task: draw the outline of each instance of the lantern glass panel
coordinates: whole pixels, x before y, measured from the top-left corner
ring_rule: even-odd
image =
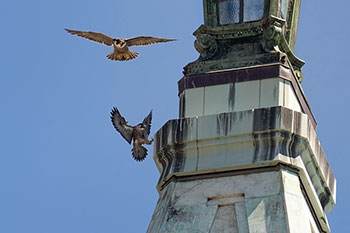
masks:
[[[284,19],[287,19],[288,8],[289,0],[279,0],[279,5],[280,17]]]
[[[246,22],[259,20],[263,18],[264,12],[264,0],[244,0],[244,4],[243,21]]]
[[[221,25],[225,25],[229,24],[238,23],[240,20],[240,0],[220,0],[218,1],[219,17],[219,22]]]

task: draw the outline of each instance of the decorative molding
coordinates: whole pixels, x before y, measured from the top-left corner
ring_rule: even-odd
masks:
[[[269,18],[269,22],[267,27],[264,31],[261,42],[262,47],[265,52],[280,51],[286,54],[291,64],[291,67],[294,71],[296,75],[299,82],[303,81],[303,76],[301,68],[305,63],[304,61],[296,57],[293,52],[290,48],[283,32],[283,28],[287,25],[285,20],[271,15]]]
[[[218,46],[215,38],[212,36],[208,34],[200,34],[197,38],[194,43],[194,45],[196,49],[200,54],[200,57],[203,59],[201,60],[206,60],[214,56],[217,51]]]
[[[262,47],[265,52],[277,51],[281,51],[279,47],[281,39],[283,36],[282,29],[285,23],[285,20],[273,17],[274,20],[270,20],[270,22],[266,29],[264,30],[261,42]]]
[[[335,204],[336,188],[336,181],[319,142],[315,131],[306,115],[283,107],[266,108],[198,117],[180,119],[167,122],[155,135],[155,145],[154,158],[160,170],[161,176],[158,184],[158,188],[164,187],[172,176],[191,175],[213,173],[220,173],[220,171],[238,171],[244,168],[261,167],[278,162],[297,169],[303,178],[303,182],[309,183],[306,187],[309,191],[315,192],[316,200],[327,214]],[[211,150],[215,150],[215,156],[211,156]],[[203,124],[210,128],[202,128]],[[239,159],[235,154],[241,154]]]
[[[267,22],[267,20],[261,20],[261,21],[246,23],[230,25],[217,27],[211,27],[206,25],[202,25],[192,34],[197,37],[201,35],[202,34],[208,34],[212,35],[215,39],[236,39],[241,38],[261,35],[263,33],[265,25]]]
[[[286,22],[285,20],[272,15],[267,18],[259,21],[229,25],[225,26],[212,27],[205,25],[201,25],[193,34],[197,37],[194,46],[201,56],[195,61],[190,63],[184,67],[184,74],[189,75],[198,74],[218,70],[248,66],[266,64],[276,62],[270,59],[274,57],[265,54],[281,52],[286,54],[290,62],[299,82],[303,81],[303,75],[301,69],[305,62],[295,56],[286,39],[284,33]],[[241,40],[245,38],[244,42]]]

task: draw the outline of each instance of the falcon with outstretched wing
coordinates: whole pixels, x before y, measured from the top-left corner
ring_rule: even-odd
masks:
[[[114,46],[114,51],[106,56],[107,58],[113,60],[120,60],[122,61],[134,59],[139,55],[135,52],[129,49],[130,46],[141,46],[148,45],[156,43],[174,41],[174,39],[168,39],[160,38],[145,36],[141,36],[128,39],[116,38],[112,38],[102,33],[86,31],[80,31],[64,29],[71,34],[79,36],[108,46]]]
[[[147,154],[147,149],[141,145],[146,144],[151,145],[154,139],[148,140],[148,138],[150,133],[152,117],[152,110],[146,118],[144,118],[143,122],[135,126],[128,125],[126,120],[121,115],[117,108],[113,106],[111,113],[111,119],[112,123],[115,128],[130,145],[133,140],[133,147],[132,152],[133,158],[137,161],[142,161],[146,158]]]

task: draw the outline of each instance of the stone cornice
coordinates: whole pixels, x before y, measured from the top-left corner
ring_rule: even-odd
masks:
[[[244,111],[175,120],[168,121],[155,135],[154,158],[161,173],[158,188],[162,187],[172,175],[189,174],[193,175],[208,171],[212,173],[226,168],[232,170],[248,166],[258,166],[277,161],[298,169],[305,186],[309,192],[314,192],[317,197],[314,201],[321,205],[325,212],[329,212],[335,203],[336,191],[336,181],[310,121],[306,115],[283,107],[273,107]]]

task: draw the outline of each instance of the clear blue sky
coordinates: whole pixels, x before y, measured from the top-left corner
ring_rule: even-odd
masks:
[[[1,33],[0,42],[0,233],[134,233],[145,232],[150,221],[158,196],[155,186],[159,175],[152,157],[153,148],[149,147],[150,156],[142,163],[135,162],[130,155],[130,147],[117,133],[110,123],[109,110],[116,105],[131,124],[137,124],[152,108],[154,112],[152,135],[169,119],[176,118],[178,114],[177,82],[182,76],[182,67],[199,57],[193,46],[194,37],[192,33],[203,21],[201,0],[186,0],[171,1],[157,0],[148,1],[142,0],[129,1],[111,0],[69,0],[51,1],[43,0],[23,1],[14,0],[2,2],[0,18]],[[337,204],[328,216],[332,230],[337,233],[350,232],[348,217],[350,189],[348,178],[349,156],[348,143],[349,88],[350,84],[348,70],[349,50],[348,1],[309,1],[303,0],[296,49],[296,55],[307,62],[303,69],[305,78],[302,85],[318,123],[318,136],[337,179]],[[98,31],[117,37],[131,37],[141,35],[148,35],[179,39],[175,42],[134,48],[140,54],[138,59],[128,62],[114,62],[105,58],[112,48],[70,35],[64,31],[65,27],[73,29]]]

